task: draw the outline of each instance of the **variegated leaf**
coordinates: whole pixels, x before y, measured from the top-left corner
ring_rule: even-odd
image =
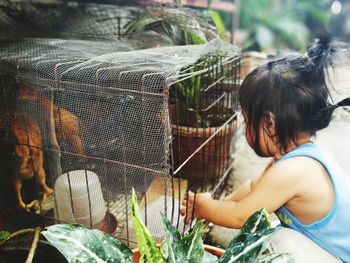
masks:
[[[138,246],[140,253],[140,263],[165,263],[166,261],[157,247],[154,240],[149,232],[147,228],[142,221],[140,212],[135,191],[133,188],[132,195],[132,202],[131,207],[133,222],[134,229],[137,239]]]
[[[271,225],[270,216],[267,211],[263,208],[257,211],[250,216],[246,221],[240,231],[243,233],[253,233],[262,229],[266,229],[271,228]]]
[[[187,263],[189,262],[186,256],[186,253],[181,239],[181,235],[176,227],[174,227],[167,217],[166,217],[161,213],[165,234],[165,237],[167,241],[168,251],[167,263]]]
[[[204,258],[204,254],[203,239],[202,240],[203,232],[203,221],[201,220],[196,223],[194,230],[190,233],[184,236],[182,240],[186,251],[187,259],[188,259],[190,263],[198,263],[203,262]]]
[[[233,247],[237,250],[239,247],[243,247],[248,243],[247,239],[256,239],[256,240],[260,238],[259,234],[257,235],[254,234],[262,230],[271,228],[271,224],[270,217],[266,210],[262,208],[252,214],[246,221],[239,232],[235,236],[230,242],[229,247]],[[249,261],[249,258],[255,258],[261,250],[263,250],[266,244],[266,242],[248,253],[247,255],[243,256],[243,258],[247,258]]]
[[[60,224],[47,227],[45,231],[41,232],[48,241],[62,253],[69,263],[83,263],[124,263],[132,263],[132,253],[129,248],[116,239],[96,229],[91,230],[81,225],[75,224]]]
[[[273,234],[275,234],[276,230],[274,227],[269,229],[263,229],[257,232],[253,233],[246,233],[242,234],[240,239],[235,244],[231,243],[227,250],[225,252],[223,256],[219,259],[219,263],[245,262],[246,263],[250,262],[255,263],[257,257],[261,251],[263,244],[269,240]]]

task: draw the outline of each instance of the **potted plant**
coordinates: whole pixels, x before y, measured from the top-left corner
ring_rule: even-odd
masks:
[[[31,233],[35,234],[30,246],[29,253],[26,263],[32,262],[37,247],[51,249],[50,253],[46,253],[46,259],[35,258],[35,262],[47,262],[50,258],[50,262],[121,262],[130,263],[134,262],[163,263],[213,263],[250,262],[292,262],[292,255],[286,253],[270,254],[265,252],[269,238],[276,232],[278,228],[272,228],[267,211],[261,209],[248,218],[241,230],[235,235],[226,251],[210,246],[204,245],[202,237],[203,231],[203,221],[198,221],[193,230],[183,236],[163,214],[162,217],[164,229],[166,233],[164,241],[157,245],[149,233],[140,216],[137,197],[133,190],[131,209],[135,232],[137,237],[138,248],[132,251],[125,245],[117,239],[97,229],[89,229],[79,224],[59,224],[48,227],[40,233],[43,238],[39,239],[40,229],[25,229],[12,234],[4,231],[0,233],[0,250],[2,255],[3,246],[16,236]],[[36,254],[43,255],[42,251],[38,250]],[[19,248],[23,253],[23,245]],[[15,248],[12,243],[11,250]],[[53,246],[56,250],[52,251]]]
[[[153,44],[156,46],[173,45],[204,44],[212,39],[219,37],[226,41],[226,32],[224,24],[220,16],[217,12],[211,10],[206,12],[197,12],[184,8],[165,8],[151,7],[146,9],[132,11],[133,18],[124,27],[125,32],[124,35],[129,38],[139,38],[138,34],[142,34],[143,37],[148,34],[153,35],[153,41],[159,41]],[[179,7],[183,7],[181,3],[178,3]]]
[[[199,179],[204,180],[210,180],[221,177],[229,158],[230,146],[235,130],[235,123],[233,117],[235,112],[228,98],[236,91],[236,87],[223,84],[220,80],[232,78],[232,74],[227,67],[224,66],[225,60],[231,57],[227,55],[219,52],[218,53],[202,57],[195,65],[183,70],[187,76],[184,80],[177,82],[171,87],[169,112],[172,125],[173,141],[173,152],[175,168],[180,165],[211,137],[213,138],[198,152],[188,162],[182,169],[181,176],[187,179],[191,182],[195,182]]]
[[[266,249],[269,239],[277,230],[277,228],[272,228],[269,216],[265,209],[260,209],[248,218],[242,228],[231,241],[226,251],[212,246],[204,245],[202,237],[204,224],[202,220],[198,221],[192,231],[182,236],[174,225],[161,213],[164,229],[166,233],[164,241],[160,244],[156,245],[147,228],[142,222],[135,192],[133,191],[131,208],[135,232],[137,237],[138,249],[133,250],[133,254],[134,262],[165,263],[220,263],[243,262],[293,262],[292,255],[287,253],[275,253],[271,254],[267,253],[262,254]]]
[[[134,14],[135,18],[125,25],[125,31],[124,35],[130,38],[139,33],[143,34],[151,32],[159,36],[161,43],[156,43],[160,45],[174,45],[203,44],[207,42],[207,40],[202,28],[203,21],[202,21],[196,16],[181,9],[171,8],[148,8]]]

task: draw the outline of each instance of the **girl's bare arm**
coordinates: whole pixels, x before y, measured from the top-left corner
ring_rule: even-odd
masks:
[[[299,190],[298,182],[300,182],[299,177],[300,172],[297,167],[287,167],[283,164],[283,168],[278,165],[274,165],[272,168],[267,170],[261,177],[252,191],[249,193],[239,201],[224,201],[212,199],[209,193],[197,194],[195,200],[195,212],[194,217],[198,218],[202,218],[215,224],[231,228],[241,228],[246,219],[257,210],[264,207],[270,214],[276,210],[297,194]],[[188,212],[187,216],[185,207],[181,207],[181,214],[185,215],[186,217],[185,221],[188,222],[191,217],[189,211],[193,211],[194,194],[190,193],[183,205],[187,204]]]
[[[226,201],[233,201],[237,202],[244,198],[246,196],[254,189],[256,185],[259,181],[264,173],[270,168],[273,162],[272,160],[266,167],[261,175],[258,176],[252,180],[248,180],[237,189],[229,195],[224,198],[223,200]]]

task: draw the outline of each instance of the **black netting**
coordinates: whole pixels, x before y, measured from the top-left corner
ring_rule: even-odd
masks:
[[[105,4],[70,2],[43,4],[17,1],[0,2],[0,78],[1,90],[0,119],[0,162],[3,180],[0,186],[1,212],[5,227],[18,228],[32,224],[46,225],[55,222],[79,222],[91,227],[98,227],[133,242],[134,237],[130,230],[129,206],[132,186],[137,190],[145,221],[160,210],[167,213],[173,222],[183,227],[179,215],[179,203],[188,188],[220,191],[230,170],[232,140],[235,130],[239,68],[239,59],[233,47],[215,39],[202,45],[170,46],[158,35],[153,32],[139,32],[130,38],[124,36],[125,25],[145,9]],[[198,86],[202,102],[195,104],[188,99],[183,101],[184,91]],[[28,220],[12,220],[20,206],[36,216]],[[173,14],[187,19],[194,14],[178,10]],[[16,193],[22,193],[22,205]],[[149,48],[160,43],[160,48]],[[105,227],[112,220],[114,225]],[[195,134],[190,140],[189,132]],[[223,112],[225,117],[216,117]],[[195,106],[202,106],[198,112]],[[23,187],[20,191],[14,185]],[[37,198],[41,202],[33,203]]]

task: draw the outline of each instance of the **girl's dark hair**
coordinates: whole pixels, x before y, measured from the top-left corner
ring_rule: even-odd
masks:
[[[267,117],[272,113],[275,121],[275,133],[282,151],[286,151],[289,144],[292,141],[296,142],[296,137],[302,133],[309,133],[313,135],[319,130],[328,126],[333,112],[338,106],[350,106],[350,97],[336,104],[330,104],[331,97],[326,82],[326,73],[327,66],[333,66],[332,58],[336,51],[329,43],[328,39],[317,39],[309,48],[305,55],[297,54],[291,54],[269,62],[257,68],[245,78],[239,91],[239,99],[243,113],[246,114],[247,124],[247,128],[250,132],[254,132],[253,139],[253,146],[256,153],[262,155],[259,145],[259,128],[263,121]]]

